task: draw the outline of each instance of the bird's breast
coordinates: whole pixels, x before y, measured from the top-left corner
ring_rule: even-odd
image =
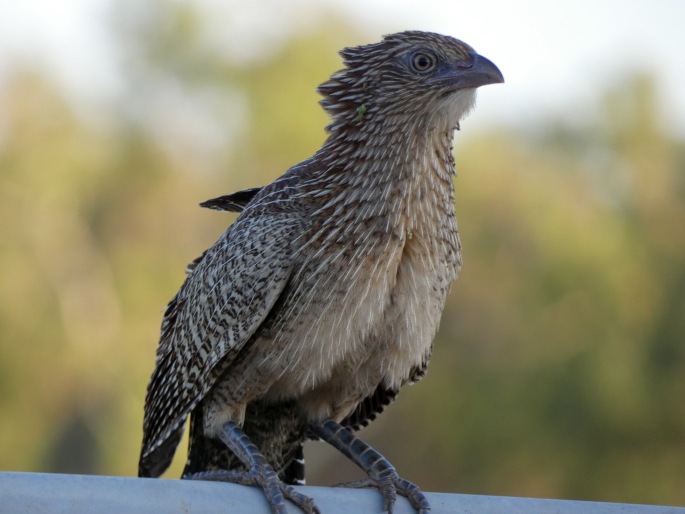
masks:
[[[411,377],[413,371],[428,361],[448,291],[459,266],[459,243],[452,199],[450,173],[435,174],[432,163],[438,161],[431,155],[425,158],[426,168],[405,168],[402,180],[390,180],[384,175],[361,191],[347,190],[338,203],[327,201],[329,212],[316,211],[295,242],[293,271],[279,299],[255,335],[248,353],[241,358],[239,369],[231,369],[231,395],[246,401],[263,396],[274,400],[297,399],[305,404],[303,411],[313,418],[333,417],[341,418],[381,383],[396,390]]]
[[[452,243],[445,244],[444,234],[438,237],[419,226],[408,227],[401,224],[389,231],[382,223],[361,227],[333,243],[319,242],[294,275],[286,293],[279,318],[265,336],[271,339],[269,346],[276,351],[262,362],[272,362],[278,377],[268,394],[279,397],[300,397],[306,405],[305,412],[316,418],[333,417],[342,418],[382,382],[388,387],[399,388],[408,378],[412,370],[428,358],[450,284],[455,277],[458,260],[456,225],[448,230],[453,233]]]

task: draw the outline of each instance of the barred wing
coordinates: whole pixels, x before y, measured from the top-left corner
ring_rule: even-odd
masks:
[[[186,418],[208,392],[239,351],[252,342],[251,338],[271,310],[290,277],[292,260],[291,243],[302,231],[292,217],[282,214],[259,217],[241,217],[234,223],[191,272],[165,312],[155,368],[146,395],[143,442],[139,467],[139,476],[158,476],[168,467],[182,434]]]

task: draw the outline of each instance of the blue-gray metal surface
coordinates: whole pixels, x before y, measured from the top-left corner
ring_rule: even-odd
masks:
[[[0,514],[80,514],[84,513],[115,514],[125,513],[136,514],[192,514],[209,513],[232,514],[270,514],[270,510],[260,491],[252,487],[210,482],[95,476],[0,472]],[[675,507],[504,497],[435,493],[427,493],[432,506],[431,514],[685,514],[685,507]],[[315,499],[323,514],[351,514],[382,513],[382,499],[376,491],[338,488],[302,487],[301,491]],[[394,514],[415,514],[406,501],[399,498]],[[296,507],[289,505],[290,513],[302,514]]]

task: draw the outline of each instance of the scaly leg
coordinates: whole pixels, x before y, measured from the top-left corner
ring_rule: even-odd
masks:
[[[261,487],[271,507],[273,514],[287,514],[285,497],[308,514],[321,514],[312,499],[298,492],[292,487],[282,482],[275,471],[239,426],[229,421],[223,427],[220,438],[227,446],[240,460],[246,466],[247,470],[217,470],[198,472],[184,478],[190,479],[228,482]]]
[[[354,435],[351,430],[330,419],[311,427],[312,432],[341,452],[368,474],[368,478],[363,480],[343,485],[353,487],[371,487],[379,489],[384,498],[385,508],[388,514],[392,514],[397,493],[406,497],[414,508],[421,514],[427,514],[430,509],[429,502],[417,486],[407,480],[400,478],[392,465],[379,453],[366,443]]]

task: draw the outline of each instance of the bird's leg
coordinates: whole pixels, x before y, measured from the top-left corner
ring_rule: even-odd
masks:
[[[239,426],[233,422],[229,421],[223,427],[220,438],[246,467],[247,471],[237,470],[213,470],[194,473],[185,477],[187,479],[229,482],[244,485],[258,486],[262,488],[274,514],[287,514],[285,497],[308,514],[321,514],[311,498],[298,492],[292,487],[281,481],[276,472]]]
[[[379,489],[384,498],[385,508],[388,514],[392,514],[397,494],[405,496],[416,510],[421,514],[427,514],[430,509],[429,502],[417,486],[409,481],[399,477],[393,466],[378,452],[353,434],[351,430],[330,419],[311,427],[312,432],[341,452],[368,474],[368,479],[341,485],[352,487],[371,487]]]

